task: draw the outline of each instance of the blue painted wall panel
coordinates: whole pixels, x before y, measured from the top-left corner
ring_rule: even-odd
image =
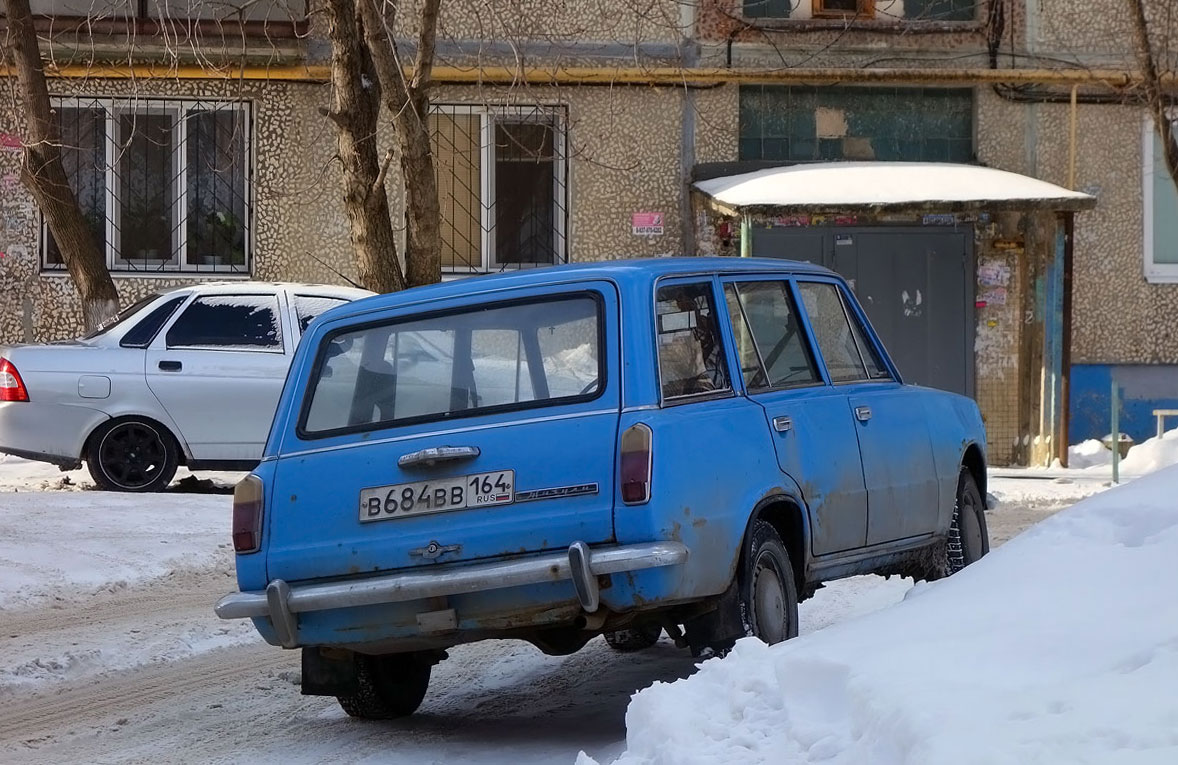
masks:
[[[1073,444],[1092,438],[1100,438],[1110,432],[1110,416],[1111,384],[1114,374],[1121,388],[1122,404],[1120,418],[1121,431],[1129,434],[1138,443],[1156,435],[1156,420],[1151,411],[1158,408],[1178,409],[1178,365],[1123,365],[1080,364],[1071,366],[1069,440]],[[1167,429],[1178,427],[1178,418],[1168,418]]]

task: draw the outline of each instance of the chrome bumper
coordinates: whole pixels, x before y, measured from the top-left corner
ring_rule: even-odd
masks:
[[[591,614],[600,606],[597,576],[679,564],[688,558],[688,550],[682,543],[667,541],[593,549],[583,542],[574,542],[567,551],[508,561],[448,567],[440,571],[422,570],[371,577],[355,581],[291,586],[280,578],[271,581],[265,591],[239,592],[224,596],[215,606],[215,612],[222,619],[270,617],[282,646],[292,648],[298,645],[296,613],[401,602],[520,586],[572,580],[582,607]]]

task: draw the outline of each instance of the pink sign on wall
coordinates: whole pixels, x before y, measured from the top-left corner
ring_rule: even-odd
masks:
[[[0,133],[0,148],[9,151],[20,151],[22,148],[22,142],[19,135],[4,133]]]
[[[632,234],[649,236],[660,235],[664,233],[663,213],[655,212],[637,212],[632,214]]]

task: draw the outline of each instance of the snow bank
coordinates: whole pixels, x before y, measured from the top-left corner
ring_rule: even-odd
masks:
[[[1129,450],[1127,456],[1120,462],[1120,470],[1127,475],[1143,475],[1178,463],[1178,428],[1166,432],[1160,437],[1154,437],[1133,446]],[[1112,454],[1099,439],[1090,439],[1079,444],[1069,447],[1069,468],[1091,471],[1106,471],[1111,468]]]
[[[47,599],[69,600],[104,590],[119,589],[181,570],[209,569],[215,565],[226,565],[230,558],[231,498],[225,495],[125,494],[102,492],[0,493],[0,610],[22,607]]]
[[[901,605],[770,648],[754,640],[741,641],[726,659],[705,662],[695,676],[672,684],[658,683],[634,696],[627,714],[627,750],[617,765],[813,762],[884,765],[904,763],[1178,763],[1178,598],[1174,594],[1174,562],[1178,557],[1178,468],[1171,468],[1091,498],[1043,522],[950,580],[915,587]]]

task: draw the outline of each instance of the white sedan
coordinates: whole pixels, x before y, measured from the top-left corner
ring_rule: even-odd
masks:
[[[144,298],[89,335],[76,340],[47,344],[0,347],[0,452],[74,469],[84,460],[99,488],[121,491],[157,491],[168,485],[180,463],[192,470],[249,470],[259,461],[291,359],[303,331],[314,318],[330,308],[373,294],[359,289],[312,285],[241,282],[191,286]]]

